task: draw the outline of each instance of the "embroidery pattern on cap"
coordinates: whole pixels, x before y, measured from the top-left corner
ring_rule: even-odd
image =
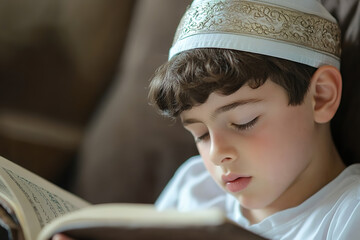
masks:
[[[182,19],[176,32],[173,45],[179,40],[198,34],[215,33],[224,33],[244,35],[281,41],[310,48],[340,57],[341,52],[340,43],[340,30],[337,24],[318,16],[280,7],[247,1],[235,0],[233,1],[220,1],[212,4],[208,3],[200,4],[190,7],[186,12]]]

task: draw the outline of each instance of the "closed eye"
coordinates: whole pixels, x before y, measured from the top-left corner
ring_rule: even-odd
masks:
[[[195,138],[195,142],[198,143],[205,140],[209,137],[209,133],[208,132],[204,134],[199,137],[197,137]]]
[[[249,122],[244,124],[231,124],[231,126],[235,128],[237,130],[242,131],[246,131],[250,129],[255,125],[259,118],[259,116],[255,118]]]
[[[255,118],[247,123],[243,124],[232,124],[230,125],[236,129],[236,130],[241,131],[245,131],[249,130],[255,125],[259,118],[259,116]],[[206,132],[206,133],[198,137],[195,137],[195,142],[198,143],[202,141],[206,140],[210,137],[209,132]]]

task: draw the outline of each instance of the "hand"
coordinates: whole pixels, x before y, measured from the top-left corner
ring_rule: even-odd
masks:
[[[57,234],[53,236],[52,239],[53,240],[75,240],[75,239],[65,236],[67,235],[61,234]]]

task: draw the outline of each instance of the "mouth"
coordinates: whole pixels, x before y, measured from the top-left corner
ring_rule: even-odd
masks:
[[[231,192],[235,193],[243,190],[248,186],[252,179],[252,177],[250,176],[244,176],[236,174],[231,174],[225,175],[222,176],[222,179],[225,185],[225,188]]]

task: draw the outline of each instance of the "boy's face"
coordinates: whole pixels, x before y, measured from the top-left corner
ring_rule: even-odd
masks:
[[[228,96],[212,93],[206,102],[182,113],[181,119],[186,129],[190,131],[194,137],[201,156],[209,172],[216,182],[226,191],[234,195],[245,209],[280,209],[293,200],[294,192],[300,196],[308,183],[305,179],[313,169],[313,161],[316,157],[316,130],[317,126],[314,121],[313,112],[313,102],[310,96],[306,96],[303,104],[296,106],[289,106],[287,94],[283,88],[269,80],[265,84],[255,90],[245,85],[234,93]]]

